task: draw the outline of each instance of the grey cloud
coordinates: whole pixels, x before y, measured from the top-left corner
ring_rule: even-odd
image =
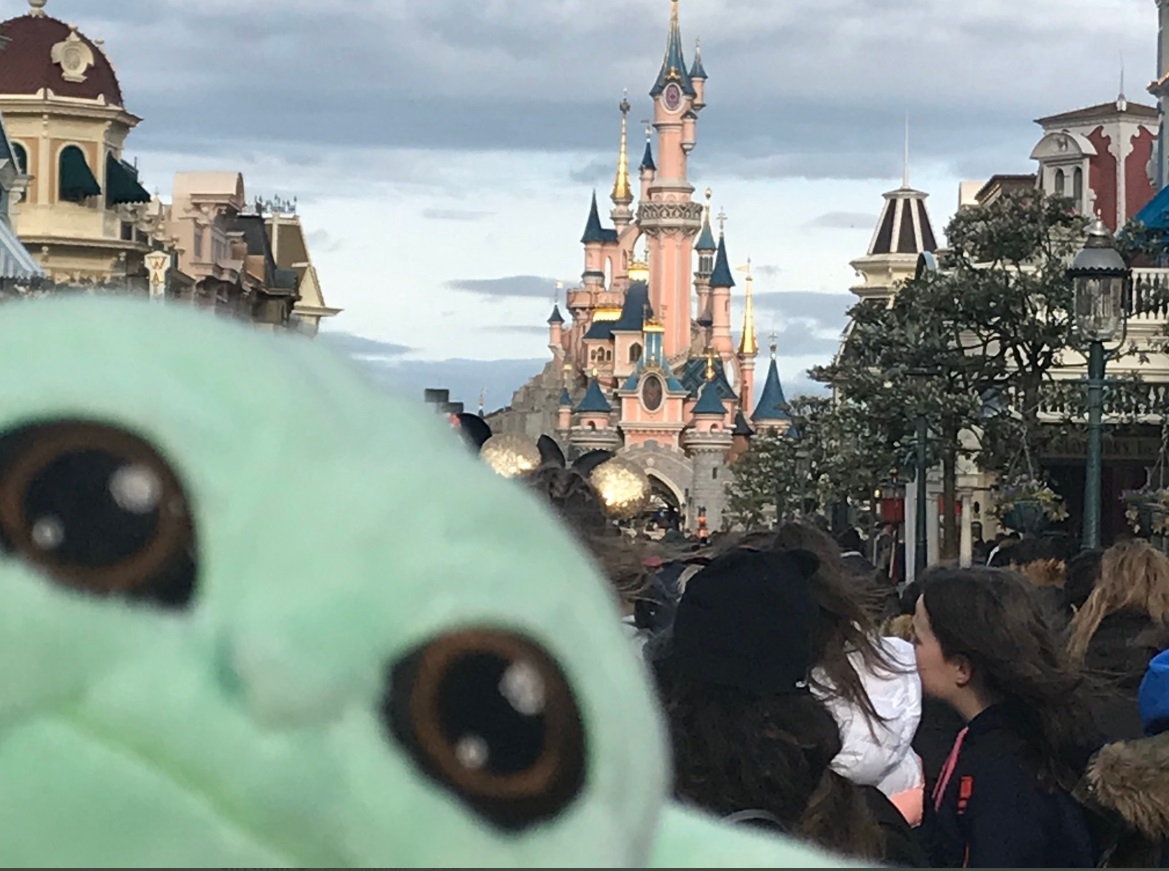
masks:
[[[501,333],[508,333],[526,335],[546,336],[549,328],[545,325],[515,324],[503,324],[490,326],[486,328],[489,331]]]
[[[878,216],[867,213],[834,211],[822,214],[807,222],[804,226],[810,229],[860,229],[871,230],[876,222]]]
[[[318,161],[353,148],[562,150],[609,155],[614,151],[620,89],[630,87],[636,117],[644,117],[666,23],[664,5],[607,0],[483,4],[477,0],[433,0],[427,3],[324,3],[320,0],[255,0],[241,19],[237,3],[162,0],[149,4],[94,4],[80,0],[56,0],[55,14],[77,20],[91,36],[105,37],[132,110],[146,118],[131,147],[192,149],[245,141],[284,151],[284,142],[304,142]],[[684,37],[703,36],[709,104],[700,121],[696,161],[728,175],[868,178],[900,176],[901,116],[908,110],[912,118],[914,159],[950,162],[975,176],[1012,168],[1037,137],[1030,118],[1112,97],[1116,54],[1096,50],[1102,43],[1123,50],[1131,68],[1154,72],[1156,10],[1148,3],[1130,3],[1102,14],[1091,0],[1040,0],[1025,4],[996,0],[957,6],[948,0],[899,0],[875,6],[867,0],[738,0],[718,9],[694,5],[683,10]],[[234,59],[231,64],[207,64],[207,43]],[[290,63],[309,54],[314,64]]]
[[[449,208],[427,208],[422,211],[422,217],[429,220],[463,222],[475,222],[492,216],[494,212]]]
[[[838,338],[827,338],[816,334],[821,325],[808,319],[801,319],[788,323],[784,328],[773,331],[778,354],[787,357],[815,357],[827,360],[833,356],[839,345]],[[770,335],[766,341],[771,342]]]
[[[406,346],[368,338],[346,332],[323,329],[318,336],[319,340],[350,356],[389,357],[398,357],[409,353],[413,350]]]
[[[784,271],[781,266],[770,264],[752,266],[754,273],[760,276],[773,278],[777,276]]]
[[[448,388],[453,401],[461,401],[472,411],[477,409],[480,392],[484,391],[485,407],[489,411],[508,405],[515,391],[545,367],[547,361],[538,359],[488,360],[449,359],[441,361],[405,361],[390,363],[362,363],[362,369],[373,381],[391,391],[408,396],[416,396],[421,402],[423,391],[428,388]]]
[[[310,251],[320,253],[337,251],[344,247],[344,240],[331,234],[327,230],[321,229],[317,229],[306,233],[305,239]]]
[[[608,160],[598,157],[577,168],[570,171],[569,176],[570,180],[579,184],[588,185],[596,185],[610,179],[615,173],[616,162],[612,159]]]
[[[490,299],[513,298],[547,298],[551,303],[557,279],[535,276],[525,275],[523,276],[512,276],[490,279],[460,279],[447,282],[446,286],[450,289],[474,294]]]
[[[801,320],[812,321],[825,330],[842,330],[847,322],[847,312],[858,300],[850,294],[797,291],[793,292],[771,292],[754,294],[754,304],[757,311],[766,316],[773,314],[786,320]]]

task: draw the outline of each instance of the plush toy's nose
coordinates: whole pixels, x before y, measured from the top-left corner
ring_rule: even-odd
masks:
[[[216,678],[223,692],[237,701],[259,725],[269,729],[292,729],[323,726],[339,718],[345,708],[346,689],[337,679],[311,667],[306,658],[284,648],[279,641],[270,637],[252,635],[245,638],[230,638],[221,640],[216,653]]]

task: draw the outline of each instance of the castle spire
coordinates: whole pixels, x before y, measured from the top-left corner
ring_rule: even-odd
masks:
[[[746,265],[745,290],[745,297],[742,334],[738,353],[744,358],[754,358],[758,352],[753,305],[753,286],[752,263],[749,257]]]
[[[621,127],[619,153],[615,181],[611,196],[612,201],[618,205],[628,205],[632,202],[633,198],[629,180],[627,144],[627,117],[631,107],[627,98],[627,91],[618,107],[621,113]]]
[[[671,81],[677,82],[686,95],[694,97],[696,93],[685,61],[680,30],[678,8],[678,0],[670,0],[671,6],[670,21],[665,52],[661,69],[654,85],[650,92],[651,97],[657,98]]]

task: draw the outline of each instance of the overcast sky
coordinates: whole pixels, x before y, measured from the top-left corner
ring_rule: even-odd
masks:
[[[403,387],[449,381],[469,404],[477,400],[476,378],[495,407],[548,357],[545,327],[556,279],[573,280],[584,268],[579,238],[594,185],[607,211],[618,136],[617,104],[628,87],[635,121],[649,116],[651,88],[660,63],[669,11],[668,0],[206,0],[49,0],[46,11],[103,40],[120,77],[128,108],[145,119],[126,147],[140,162],[144,183],[168,199],[175,170],[243,170],[249,194],[297,196],[329,304],[346,309],[328,328],[367,340],[365,358],[395,364]],[[710,79],[692,161],[692,180],[728,212],[727,247],[736,264],[752,258],[756,266],[762,373],[766,370],[766,333],[778,334],[781,371],[791,391],[801,389],[806,368],[831,354],[855,278],[848,261],[865,253],[885,191],[900,183],[904,116],[911,116],[911,183],[931,194],[930,211],[939,234],[956,206],[959,180],[1032,169],[1028,154],[1040,135],[1033,118],[1115,99],[1124,62],[1129,98],[1149,104],[1144,86],[1155,74],[1157,16],[1155,0],[880,0],[681,0],[681,24],[689,58],[697,35]],[[23,14],[26,0],[2,0],[3,11]]]

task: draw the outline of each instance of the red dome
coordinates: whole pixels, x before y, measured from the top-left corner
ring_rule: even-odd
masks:
[[[66,23],[44,15],[27,14],[0,23],[0,74],[0,94],[35,94],[43,88],[49,88],[55,95],[74,98],[97,99],[103,96],[108,104],[124,107],[122,93],[115,73],[103,50],[78,31],[78,39],[92,52],[93,62],[82,73],[85,81],[68,81],[61,66],[53,60],[53,47],[66,41],[73,31]]]

